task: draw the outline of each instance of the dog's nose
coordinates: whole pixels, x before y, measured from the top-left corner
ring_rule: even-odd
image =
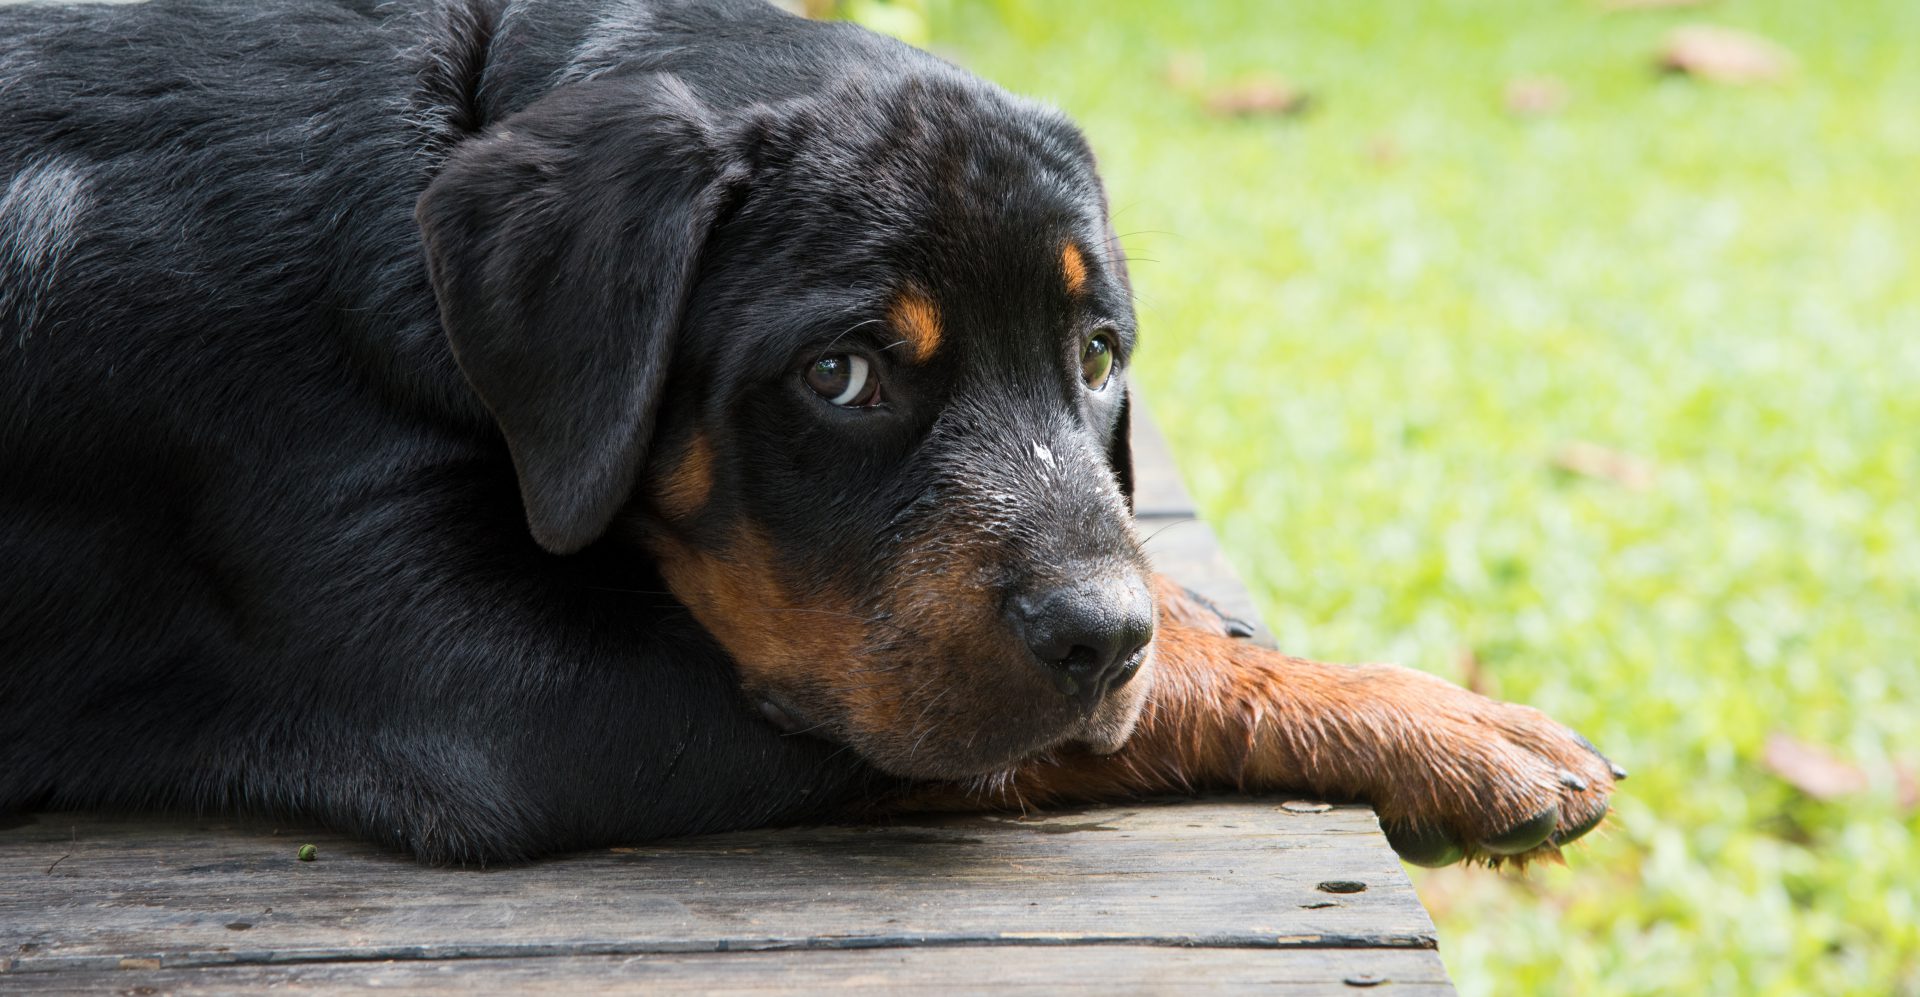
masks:
[[[1061,693],[1078,700],[1089,710],[1105,694],[1124,685],[1138,670],[1143,650],[1153,636],[1154,612],[1151,595],[1143,580],[1136,578],[1121,581],[1079,582],[1012,599],[1009,604],[1010,620]]]

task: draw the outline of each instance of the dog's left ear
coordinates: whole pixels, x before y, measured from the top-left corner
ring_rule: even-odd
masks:
[[[708,108],[675,77],[656,76],[567,86],[455,149],[416,207],[441,318],[460,369],[498,424],[512,455],[532,535],[549,552],[571,553],[598,539],[633,490],[654,426],[654,413],[709,232],[746,168],[727,154],[720,127]]]
[[[1135,486],[1130,434],[1130,387],[1122,384],[1123,393],[1120,404],[1120,411],[1106,457],[1131,513],[1134,509]]]

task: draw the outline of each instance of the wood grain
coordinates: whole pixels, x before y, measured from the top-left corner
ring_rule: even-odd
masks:
[[[1227,614],[1254,626],[1254,641],[1272,648],[1275,638],[1260,621],[1256,606],[1222,553],[1213,530],[1201,517],[1182,480],[1170,446],[1152,419],[1137,391],[1132,400],[1134,408],[1132,443],[1136,483],[1135,506],[1137,531],[1155,568],[1197,591]]]
[[[1132,432],[1130,439],[1134,463],[1135,479],[1134,509],[1138,517],[1188,518],[1197,516],[1196,507],[1184,484],[1169,444],[1152,419],[1144,401],[1136,390],[1130,402],[1135,411],[1131,420]]]
[[[1068,992],[1096,993],[1106,997],[1177,992],[1238,993],[1368,993],[1442,996],[1453,992],[1434,952],[1421,950],[1342,950],[1176,949],[1119,945],[1098,947],[928,948],[414,961],[82,971],[0,977],[9,993],[221,994],[267,990],[390,990],[413,994],[472,994],[478,992],[585,994],[630,993],[737,995],[833,992],[876,995],[909,992],[979,992],[987,979],[996,995],[1047,997]]]

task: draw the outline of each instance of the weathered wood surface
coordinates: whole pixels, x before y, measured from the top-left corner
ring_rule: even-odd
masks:
[[[625,989],[727,993],[986,988],[1015,993],[1151,993],[1177,989],[1450,992],[1429,919],[1367,808],[1220,798],[1047,814],[940,817],[887,824],[750,832],[585,853],[525,866],[479,870],[432,869],[327,832],[238,821],[44,814],[0,831],[0,991],[208,992],[274,988],[588,992]],[[1164,443],[1142,418],[1135,440],[1140,524],[1157,565],[1251,622],[1254,611],[1180,485]],[[296,860],[303,843],[318,845],[317,861]]]
[[[49,814],[0,834],[0,939],[13,972],[118,968],[127,959],[167,967],[251,963],[918,946],[1118,944],[1237,947],[1431,947],[1431,925],[1392,854],[1376,846],[1376,822],[1364,807],[1297,813],[1274,800],[1189,802],[1028,816],[998,815],[740,833],[579,854],[529,865],[483,870],[434,869],[340,836],[224,821],[157,821]],[[318,845],[318,859],[301,863],[295,852],[305,842]]]
[[[417,994],[530,993],[693,993],[713,995],[842,992],[870,995],[947,990],[1047,997],[1074,991],[1107,995],[1186,993],[1366,993],[1440,995],[1454,992],[1431,952],[1392,949],[1326,950],[1184,949],[1118,945],[1097,947],[956,948],[903,948],[780,953],[680,954],[232,966],[177,970],[110,970],[0,976],[0,990],[11,993],[223,994],[264,990],[387,990]]]
[[[1138,532],[1157,569],[1198,591],[1226,613],[1255,627],[1254,641],[1273,647],[1273,637],[1260,620],[1250,594],[1238,581],[1210,526],[1200,518],[1197,508],[1183,484],[1167,441],[1144,411],[1135,418],[1132,438],[1136,478],[1135,510]]]

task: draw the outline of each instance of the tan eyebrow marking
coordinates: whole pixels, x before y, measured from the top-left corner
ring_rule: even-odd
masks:
[[[1078,296],[1084,288],[1087,280],[1087,268],[1080,248],[1074,242],[1070,241],[1064,245],[1061,256],[1061,263],[1067,291],[1071,296]]]
[[[910,344],[916,361],[923,362],[930,358],[939,347],[943,332],[940,314],[934,302],[925,294],[917,290],[907,290],[897,295],[889,314],[891,322]]]

